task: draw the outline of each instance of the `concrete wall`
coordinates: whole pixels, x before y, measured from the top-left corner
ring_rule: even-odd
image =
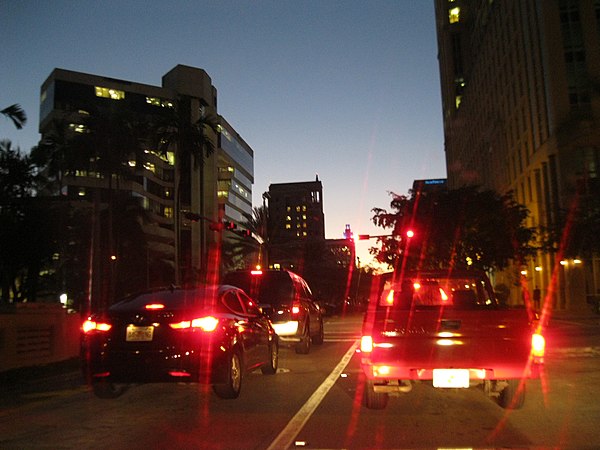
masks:
[[[0,310],[0,372],[23,367],[28,367],[62,361],[75,357],[79,355],[81,317],[77,314],[70,314],[59,304],[29,303],[19,303],[11,305],[8,309]]]

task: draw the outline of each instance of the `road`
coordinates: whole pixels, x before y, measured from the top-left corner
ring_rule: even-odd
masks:
[[[273,377],[254,372],[245,378],[241,396],[235,400],[219,400],[204,386],[181,384],[158,384],[133,386],[119,399],[103,400],[94,398],[77,373],[71,372],[15,388],[0,400],[0,449],[64,448],[117,449],[175,448],[180,449],[278,449],[293,448],[328,449],[453,448],[512,447],[597,448],[600,438],[597,429],[600,417],[600,319],[592,316],[582,320],[553,320],[548,332],[549,348],[544,377],[529,383],[525,406],[521,410],[507,412],[477,389],[461,390],[437,390],[426,384],[417,384],[412,392],[391,400],[386,410],[368,410],[361,406],[362,381],[358,357],[354,351],[360,328],[361,316],[327,318],[325,344],[313,347],[309,355],[296,355],[292,349],[281,349],[279,372]]]

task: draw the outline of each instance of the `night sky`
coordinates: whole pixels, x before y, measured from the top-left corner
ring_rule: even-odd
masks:
[[[179,63],[205,69],[218,91],[218,110],[254,150],[254,205],[259,205],[270,183],[313,181],[317,173],[323,185],[326,238],[341,238],[346,224],[350,224],[355,233],[384,234],[385,230],[375,228],[371,222],[373,207],[389,208],[389,191],[406,195],[415,179],[442,178],[446,176],[433,0],[295,1],[279,0],[197,1],[55,0],[0,0],[0,27],[3,41],[0,45],[0,109],[18,102],[29,116],[25,129],[17,131],[9,120],[0,117],[0,139],[9,139],[25,153],[39,141],[38,127],[40,86],[55,67],[159,86],[163,75]],[[372,244],[364,241],[357,245],[362,264],[372,260],[365,250]]]

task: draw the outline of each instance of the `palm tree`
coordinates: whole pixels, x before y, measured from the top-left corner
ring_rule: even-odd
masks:
[[[101,264],[100,251],[105,251],[109,255],[116,255],[116,240],[114,230],[114,210],[113,206],[115,191],[119,191],[121,181],[136,176],[129,163],[133,159],[137,162],[141,161],[143,153],[143,143],[148,134],[148,126],[126,111],[110,108],[90,107],[85,109],[91,112],[87,115],[55,122],[53,131],[45,135],[42,141],[32,152],[32,157],[39,163],[50,179],[54,179],[60,189],[63,184],[63,177],[75,174],[78,170],[97,180],[103,180],[102,185],[107,189],[108,199],[105,209],[101,207],[101,187],[97,186],[93,189],[93,203],[90,236],[90,257],[91,271],[89,295],[89,307],[102,289],[101,299],[106,299],[114,289],[117,276],[114,264]],[[79,122],[78,132],[70,132],[68,123],[75,121]],[[104,234],[107,246],[100,246],[100,241]]]
[[[271,247],[271,231],[268,210],[268,208],[264,205],[258,207],[254,207],[251,214],[243,214],[246,220],[240,225],[248,231],[251,236],[246,235],[242,236],[238,235],[232,236],[229,240],[230,245],[226,245],[225,252],[230,256],[230,260],[235,261],[240,259],[245,262],[244,266],[247,266],[247,260],[255,255],[258,255],[257,262],[261,267],[269,267],[269,255]]]
[[[175,255],[176,263],[176,284],[180,283],[182,274],[180,264],[183,259],[187,267],[191,268],[191,255],[181,255],[180,218],[182,211],[191,208],[194,193],[191,184],[191,174],[192,168],[199,171],[201,175],[199,190],[199,211],[193,211],[207,220],[204,200],[205,192],[205,159],[211,156],[215,150],[215,145],[211,135],[219,132],[218,118],[213,114],[207,112],[205,107],[201,107],[197,120],[195,113],[192,109],[192,97],[181,95],[177,100],[174,108],[169,108],[159,121],[154,125],[156,146],[161,153],[166,155],[170,150],[175,149],[175,164],[176,168],[175,183],[175,206],[174,225],[177,235],[176,251]],[[206,269],[206,227],[205,220],[200,220],[201,252],[200,269]],[[183,278],[190,277],[186,273]]]
[[[27,120],[26,114],[19,104],[14,104],[7,107],[0,111],[0,113],[10,119],[13,123],[17,129],[21,129],[25,124]]]

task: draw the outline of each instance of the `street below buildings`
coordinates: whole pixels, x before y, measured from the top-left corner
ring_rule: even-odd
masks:
[[[597,448],[600,409],[600,315],[581,317],[557,317],[551,320],[547,333],[548,345],[546,367],[540,380],[530,380],[524,407],[519,410],[504,410],[478,388],[442,390],[425,383],[416,384],[412,392],[391,399],[386,410],[367,410],[361,403],[363,385],[356,345],[360,335],[361,315],[327,317],[324,344],[314,348],[309,355],[299,355],[289,348],[281,348],[278,374],[268,377],[253,373],[245,377],[241,396],[234,400],[219,400],[208,387],[191,384],[155,384],[132,386],[118,399],[106,400],[95,398],[71,363],[61,372],[19,381],[3,387],[0,403],[0,449],[66,448],[109,449],[129,448],[254,449],[318,448],[324,449],[510,447]]]

